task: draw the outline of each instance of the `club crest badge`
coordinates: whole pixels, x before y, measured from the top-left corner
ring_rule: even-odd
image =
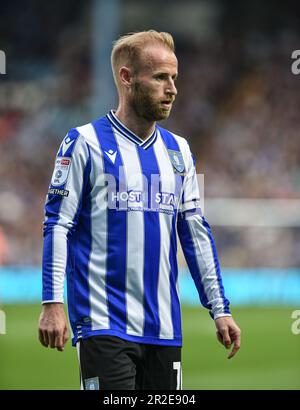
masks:
[[[84,380],[85,384],[85,389],[88,390],[99,390],[99,378],[97,377],[95,377],[93,378],[86,379]]]
[[[179,173],[183,173],[185,169],[182,153],[179,151],[168,149],[169,156],[172,164],[175,171]]]

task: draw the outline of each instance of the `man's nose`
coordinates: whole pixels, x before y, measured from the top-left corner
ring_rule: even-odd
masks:
[[[177,89],[173,80],[171,80],[168,85],[166,89],[166,93],[169,95],[176,96],[177,94]]]

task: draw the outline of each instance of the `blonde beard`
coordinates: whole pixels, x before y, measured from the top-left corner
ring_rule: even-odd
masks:
[[[132,101],[132,105],[136,113],[141,117],[145,118],[150,121],[158,121],[166,119],[170,116],[171,109],[167,109],[159,107],[159,103],[153,102],[149,93],[145,92],[145,88],[137,81],[134,85],[134,95]]]

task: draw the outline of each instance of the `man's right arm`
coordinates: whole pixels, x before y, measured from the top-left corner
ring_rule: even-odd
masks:
[[[40,317],[39,330],[39,336],[41,343],[45,346],[56,347],[61,350],[62,342],[66,337],[66,320],[63,307],[64,297],[64,281],[68,259],[68,241],[75,229],[80,211],[82,198],[89,179],[91,165],[89,149],[83,138],[76,129],[71,129],[64,139],[59,149],[55,162],[55,166],[45,206],[43,261],[43,309]]]
[[[48,303],[43,305],[43,308],[39,320],[39,340],[43,346],[48,347],[55,348],[59,351],[63,351],[66,343],[69,337],[68,332],[68,328],[66,316],[64,310],[63,303]]]

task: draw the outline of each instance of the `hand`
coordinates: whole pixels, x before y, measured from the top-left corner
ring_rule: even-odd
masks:
[[[48,304],[44,304],[39,320],[39,340],[42,345],[46,347],[55,348],[59,351],[63,351],[66,343],[68,339],[68,330],[67,321],[62,303],[50,303]]]
[[[232,317],[228,316],[223,316],[225,317],[220,317],[215,320],[215,324],[217,329],[217,337],[220,343],[226,347],[226,349],[230,349],[233,342],[233,350],[228,354],[228,359],[232,358],[237,352],[239,350],[241,341],[240,342],[241,335],[241,331],[237,325],[234,321]]]

